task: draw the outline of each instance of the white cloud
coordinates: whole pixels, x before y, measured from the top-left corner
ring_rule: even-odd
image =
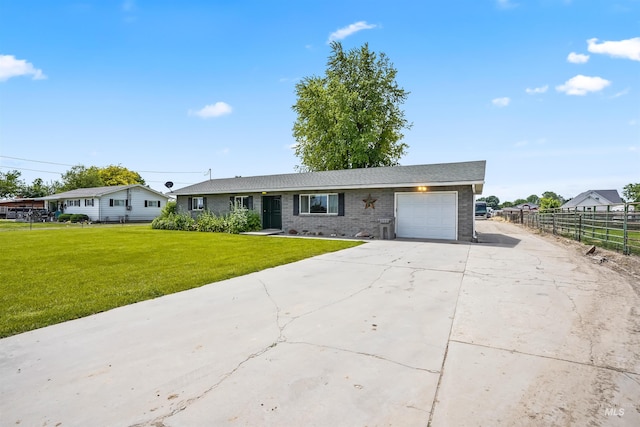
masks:
[[[544,85],[544,86],[536,88],[527,88],[525,89],[526,93],[531,94],[538,94],[547,92],[548,88],[548,85]]]
[[[25,60],[16,59],[13,55],[0,55],[0,81],[5,81],[13,77],[28,75],[32,75],[34,80],[40,80],[48,78],[40,69],[36,69],[33,65]]]
[[[341,40],[359,31],[363,30],[376,28],[376,25],[372,24],[369,24],[365,21],[360,21],[337,30],[329,35],[328,42],[339,40]]]
[[[580,54],[573,52],[571,52],[567,57],[567,61],[571,63],[580,64],[588,62],[590,56],[585,54]]]
[[[591,77],[582,75],[578,75],[566,81],[563,85],[556,86],[557,91],[566,93],[568,95],[578,95],[580,96],[585,95],[589,92],[596,92],[601,90],[610,85],[611,82],[600,77]]]
[[[516,4],[511,2],[511,0],[496,0],[496,5],[497,3],[498,8],[503,9],[509,9],[514,8],[518,5]]]
[[[618,41],[605,41],[598,44],[598,39],[594,38],[587,40],[589,52],[608,55],[613,57],[629,59],[637,61],[640,61],[640,37]]]
[[[630,88],[628,87],[623,90],[618,92],[615,94],[611,96],[611,98],[615,98],[620,97],[626,95],[630,92]]]
[[[501,97],[503,98],[496,98],[492,100],[492,104],[498,107],[504,107],[508,106],[510,102],[510,98],[506,97]]]
[[[217,102],[214,104],[207,105],[201,109],[196,111],[189,110],[189,115],[194,115],[206,119],[226,115],[232,113],[232,107],[224,102]]]
[[[518,141],[513,145],[516,147],[522,147],[528,145],[528,141],[526,140],[521,140],[523,141]]]

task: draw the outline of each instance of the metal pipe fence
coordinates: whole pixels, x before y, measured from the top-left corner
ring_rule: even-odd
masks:
[[[515,210],[508,210],[498,211],[495,215],[503,218],[510,222],[521,224],[527,227],[533,228],[574,239],[586,243],[619,251],[627,255],[634,253],[640,255],[640,202],[615,205],[604,205],[566,209],[556,209],[543,211]]]

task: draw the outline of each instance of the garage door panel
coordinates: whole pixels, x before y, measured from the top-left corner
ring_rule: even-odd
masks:
[[[397,236],[409,238],[427,238],[456,240],[457,236],[457,193],[408,193],[406,194],[397,194],[396,205]]]

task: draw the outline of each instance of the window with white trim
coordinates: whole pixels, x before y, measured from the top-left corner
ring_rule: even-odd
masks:
[[[152,200],[145,200],[145,207],[160,207],[160,201]]]
[[[67,202],[67,206],[70,207],[76,206],[80,207],[80,201],[79,199],[77,200],[68,200]]]
[[[94,199],[84,199],[84,207],[89,206],[93,207],[94,205]]]
[[[299,196],[300,198],[300,214],[317,214],[338,215],[338,193],[330,193],[328,194],[303,194]]]
[[[113,199],[113,205],[111,206],[126,206],[126,201],[123,199]]]
[[[204,197],[193,197],[192,200],[192,210],[204,210]]]
[[[251,196],[235,196],[234,199],[234,205],[239,207],[243,207],[247,209],[250,209],[249,202],[249,197]]]

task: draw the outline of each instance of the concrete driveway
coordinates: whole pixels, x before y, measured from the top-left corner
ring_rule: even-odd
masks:
[[[556,425],[640,425],[640,301],[626,277],[515,226],[490,221],[478,223],[481,244],[464,244],[408,241],[372,241],[359,247],[321,256],[0,340],[0,425],[5,426],[278,426],[347,425],[351,426]]]

